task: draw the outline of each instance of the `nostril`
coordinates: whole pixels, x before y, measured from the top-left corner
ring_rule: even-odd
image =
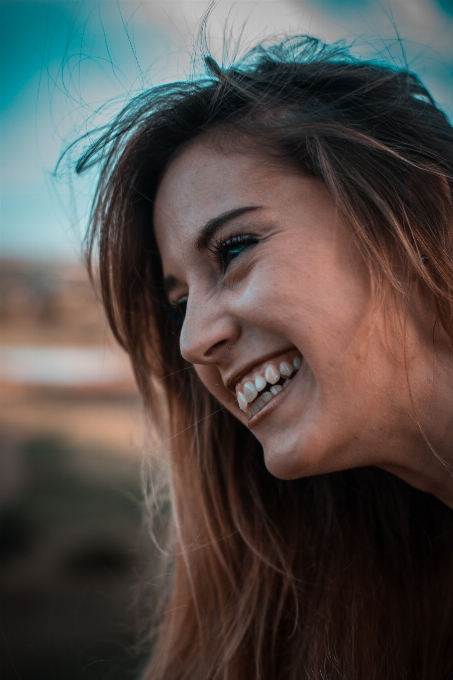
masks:
[[[225,353],[236,341],[240,334],[240,324],[230,315],[224,312],[212,300],[207,303],[203,301],[203,304],[189,305],[187,313],[180,337],[180,351],[184,359],[194,364],[211,363],[218,360],[220,355]]]
[[[227,342],[226,340],[221,340],[216,343],[209,348],[205,353],[205,357],[209,358],[211,355],[221,348],[222,350]]]

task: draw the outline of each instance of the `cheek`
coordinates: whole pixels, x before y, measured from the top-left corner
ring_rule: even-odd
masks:
[[[357,261],[340,263],[329,250],[322,256],[288,257],[288,248],[262,249],[260,258],[253,262],[246,284],[238,293],[231,312],[249,325],[281,336],[298,347],[302,354],[313,363],[312,368],[327,369],[330,373],[330,364],[340,356],[345,356],[350,348],[359,340],[358,335],[370,311],[370,287],[367,272],[359,269]]]
[[[305,357],[310,353],[309,349],[312,344],[316,347],[316,357],[327,340],[325,334],[320,338],[318,330],[321,316],[314,291],[308,295],[300,275],[293,267],[287,264],[286,269],[278,264],[263,262],[256,265],[247,281],[247,285],[238,292],[229,310],[232,315],[239,319],[242,327],[244,340],[240,347],[245,349],[249,361],[256,355],[264,354],[277,349],[295,346]]]

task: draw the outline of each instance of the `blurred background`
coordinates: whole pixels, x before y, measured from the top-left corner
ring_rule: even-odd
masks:
[[[77,154],[71,151],[55,174],[60,152],[81,135],[111,118],[130,96],[146,87],[189,76],[199,68],[197,39],[209,1],[143,0],[0,0],[0,102],[0,343],[0,434],[1,438],[0,519],[2,626],[1,678],[29,680],[120,679],[137,677],[148,650],[136,645],[152,611],[152,584],[158,566],[144,526],[140,474],[144,446],[140,403],[126,355],[115,346],[81,261],[81,245],[96,175],[77,179],[70,168]],[[358,56],[409,68],[420,75],[448,116],[453,117],[453,0],[256,0],[219,1],[213,5],[207,24],[207,38],[213,56],[223,64],[267,34],[308,33],[328,41],[344,40]]]

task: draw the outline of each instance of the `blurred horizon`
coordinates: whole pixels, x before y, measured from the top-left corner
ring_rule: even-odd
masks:
[[[138,596],[140,581],[150,582],[159,562],[143,527],[143,495],[141,472],[145,452],[142,408],[127,354],[119,347],[108,330],[104,314],[82,264],[57,261],[40,262],[35,260],[1,260],[0,275],[0,550],[2,557],[0,584],[2,639],[0,643],[0,675],[3,680],[77,680],[82,677],[88,680],[136,678],[150,647],[138,649],[141,627],[146,626],[153,603],[153,589]],[[156,463],[151,449],[147,460],[152,470]]]
[[[108,120],[127,98],[145,87],[188,77],[196,66],[196,46],[202,20],[210,4],[207,0],[148,1],[124,0],[3,0],[0,4],[1,98],[0,102],[1,212],[0,252],[3,258],[48,261],[75,261],[80,259],[80,248],[92,195],[93,175],[81,179],[71,176],[70,164],[64,165],[58,178],[51,176],[63,149],[83,133]],[[447,115],[453,118],[453,52],[451,48],[453,29],[453,2],[449,0],[278,0],[235,1],[221,0],[215,4],[207,22],[206,34],[213,55],[219,62],[228,61],[223,36],[229,35],[230,55],[239,44],[239,54],[270,34],[307,33],[328,42],[342,40],[351,45],[355,55],[401,66],[405,63],[421,77]]]

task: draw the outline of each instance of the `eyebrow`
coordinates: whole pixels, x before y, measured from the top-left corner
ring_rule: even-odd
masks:
[[[259,209],[262,206],[246,206],[238,208],[223,213],[207,222],[202,228],[196,243],[196,248],[201,251],[207,249],[211,240],[217,231],[227,223],[232,220],[244,214],[245,213]]]
[[[196,242],[196,246],[197,250],[202,251],[207,249],[212,238],[219,229],[229,222],[246,213],[260,209],[263,206],[244,206],[225,212],[210,220],[202,227]],[[171,274],[164,278],[164,289],[167,296],[178,284],[178,280]]]

